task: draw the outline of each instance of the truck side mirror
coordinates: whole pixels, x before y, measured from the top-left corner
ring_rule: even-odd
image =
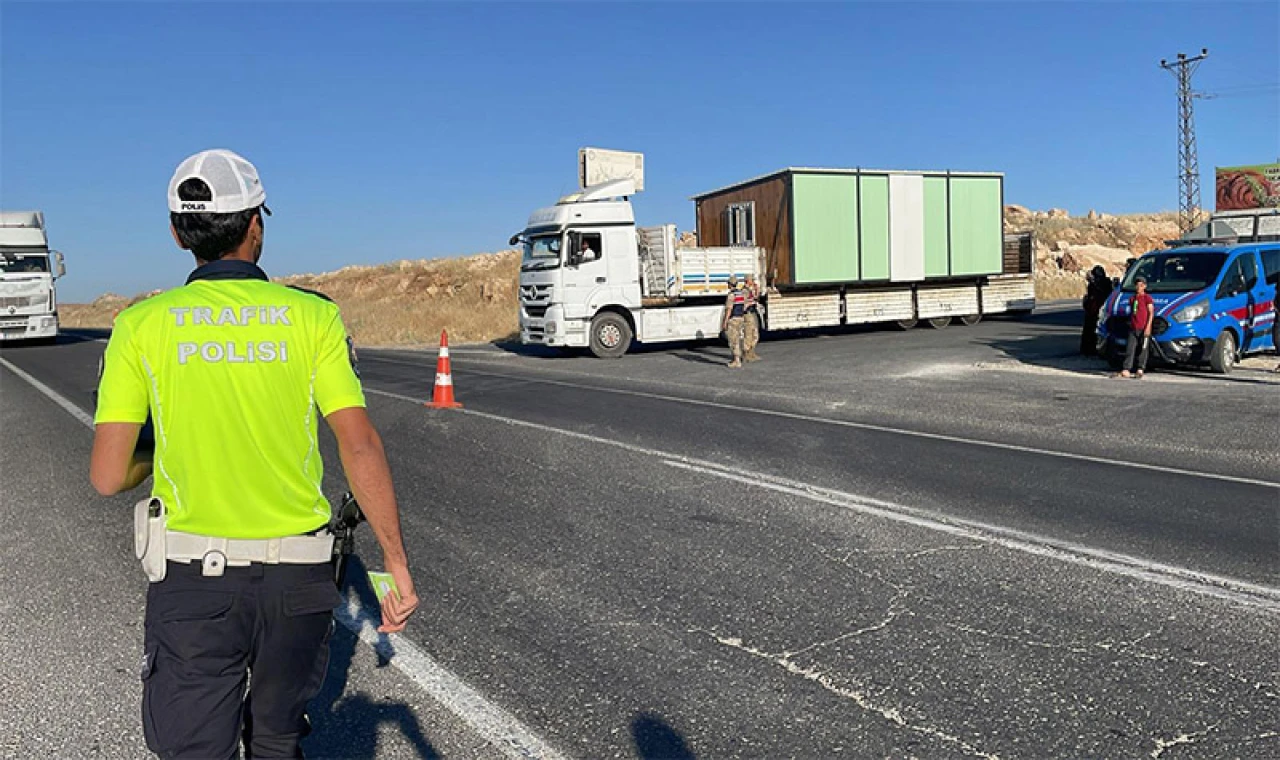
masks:
[[[520,238],[520,232],[510,237],[508,244],[514,246],[519,242]]]
[[[64,257],[62,253],[58,251],[54,251],[55,267],[55,279],[60,278],[65,276],[66,272]]]

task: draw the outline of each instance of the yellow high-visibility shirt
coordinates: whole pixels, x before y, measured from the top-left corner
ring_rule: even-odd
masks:
[[[229,538],[273,538],[310,532],[330,521],[330,506],[321,489],[323,467],[317,443],[317,405],[324,416],[341,409],[366,405],[338,307],[322,297],[269,282],[259,268],[246,262],[222,261],[200,267],[187,284],[134,305],[118,315],[106,351],[94,422],[144,423],[150,411],[155,431],[154,495],[165,502],[170,530]]]

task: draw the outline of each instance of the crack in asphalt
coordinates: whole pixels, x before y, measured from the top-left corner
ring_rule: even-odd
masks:
[[[882,706],[860,691],[837,684],[832,676],[811,667],[804,667],[794,662],[787,653],[779,654],[769,653],[746,644],[738,637],[723,637],[713,632],[700,629],[693,629],[688,632],[704,635],[722,645],[756,657],[781,667],[789,673],[815,683],[827,691],[851,702],[867,712],[875,714],[897,727],[927,736],[947,744],[955,745],[967,755],[992,760],[998,760],[1000,756],[982,751],[960,738],[933,727],[907,721],[899,708]]]
[[[1165,740],[1158,737],[1153,737],[1156,747],[1152,751],[1149,756],[1154,759],[1160,758],[1164,751],[1172,747],[1179,745],[1193,744],[1197,741],[1206,737],[1211,732],[1219,727],[1220,723],[1216,723],[1201,731],[1190,733],[1180,733],[1176,735],[1171,739]]]

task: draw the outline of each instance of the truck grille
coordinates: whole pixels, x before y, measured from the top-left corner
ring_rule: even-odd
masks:
[[[26,308],[32,306],[41,305],[47,301],[47,297],[44,293],[30,296],[6,296],[0,297],[0,308]]]
[[[530,317],[540,319],[544,317],[549,307],[545,305],[534,306],[534,305],[525,304],[523,307],[526,314]]]

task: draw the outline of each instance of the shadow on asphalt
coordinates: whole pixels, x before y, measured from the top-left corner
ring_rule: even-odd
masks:
[[[47,348],[65,345],[71,345],[109,338],[111,331],[103,329],[78,329],[74,332],[69,332],[60,333],[54,341],[27,340],[7,341],[0,342],[0,348],[6,351],[16,351]]]
[[[681,734],[672,727],[659,715],[647,712],[639,715],[633,720],[631,729],[638,755],[643,760],[696,760],[696,756]]]
[[[309,705],[308,714],[312,724],[312,732],[302,743],[308,757],[371,760],[378,757],[378,732],[383,725],[392,725],[415,750],[417,757],[433,760],[441,757],[424,734],[420,722],[409,704],[388,699],[375,700],[364,694],[345,694],[356,649],[360,644],[358,637],[345,627],[335,622],[330,644],[330,659],[325,681],[319,694]],[[347,570],[347,582],[342,595],[355,591],[365,609],[378,609],[376,597],[368,582],[365,568],[358,556],[352,555]],[[381,668],[390,664],[379,653],[377,667]]]
[[[722,347],[717,350],[706,346],[692,346],[683,351],[674,353],[675,358],[688,362],[724,366],[730,361],[730,353],[728,347]]]

